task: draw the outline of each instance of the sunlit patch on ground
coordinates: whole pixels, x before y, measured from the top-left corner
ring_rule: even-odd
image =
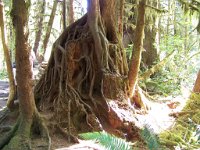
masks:
[[[141,112],[139,114],[128,105],[118,101],[110,101],[109,103],[111,107],[115,110],[119,118],[120,117],[129,122],[134,122],[137,127],[141,128],[147,125],[149,127],[157,134],[167,129],[170,129],[175,123],[175,118],[170,115],[170,114],[174,113],[179,112],[182,110],[186,103],[190,94],[189,90],[185,88],[183,88],[181,96],[173,97],[172,96],[166,97],[161,97],[156,99],[158,100],[148,102],[148,104],[150,108],[146,114]]]

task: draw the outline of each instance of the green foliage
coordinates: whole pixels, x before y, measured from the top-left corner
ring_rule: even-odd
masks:
[[[93,140],[97,141],[100,145],[104,146],[107,150],[119,150],[117,149],[124,150],[132,150],[132,148],[131,143],[125,141],[124,139],[118,138],[105,132],[90,132],[92,133],[88,133],[78,134],[84,139],[89,140]]]
[[[133,44],[132,44],[128,45],[129,46],[125,49],[126,51],[126,56],[128,61],[131,60],[133,48]]]
[[[185,126],[180,124],[176,125],[174,129],[173,127],[173,130],[168,132],[162,133],[160,137],[161,141],[161,143],[167,146],[173,146],[180,149],[194,149],[194,150],[199,148],[200,146],[200,125],[199,125],[195,123],[190,119],[188,119],[188,120],[185,124]]]
[[[8,78],[7,72],[6,69],[2,69],[1,71],[0,69],[0,79],[2,80]]]
[[[168,147],[170,146],[179,148],[180,149],[186,149],[190,150],[191,149],[195,150],[199,149],[200,145],[200,101],[200,94],[192,94],[187,102],[186,106],[184,107],[183,112],[187,112],[183,115],[178,117],[177,121],[174,127],[170,130],[160,134],[160,142]]]
[[[146,126],[145,126],[143,130],[142,130],[140,134],[141,134],[141,136],[146,143],[149,150],[159,150],[160,148],[159,140],[157,136],[158,135],[155,135],[153,131],[150,127]]]

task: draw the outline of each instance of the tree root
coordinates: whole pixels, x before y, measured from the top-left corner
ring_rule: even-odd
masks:
[[[4,135],[6,136],[1,137],[0,142],[0,149],[7,150],[25,150],[38,149],[37,147],[40,145],[31,145],[35,142],[31,142],[35,140],[34,139],[38,138],[41,140],[42,144],[42,149],[47,150],[51,149],[50,148],[50,138],[48,132],[48,131],[41,118],[37,112],[34,114],[33,120],[24,120],[21,115],[19,117],[16,124],[15,125],[9,132]]]
[[[114,98],[114,95],[119,95],[122,93],[125,95],[128,84],[126,78],[128,72],[127,69],[127,63],[124,59],[125,54],[120,44],[116,35],[117,33],[110,24],[106,24],[101,20],[99,15],[91,13],[91,14],[84,16],[80,19],[68,27],[56,41],[53,46],[51,55],[45,72],[39,81],[35,88],[36,103],[40,110],[46,112],[53,112],[53,115],[49,117],[49,122],[55,125],[59,131],[73,141],[73,136],[83,132],[98,131],[107,128],[112,128],[108,115],[109,111],[108,98]],[[94,24],[91,22],[94,20],[88,17],[94,17],[98,21]],[[113,80],[110,82],[107,75],[108,73]]]

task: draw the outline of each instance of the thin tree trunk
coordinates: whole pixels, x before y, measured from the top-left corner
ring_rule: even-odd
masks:
[[[74,21],[74,13],[73,4],[74,0],[68,0],[67,9],[68,23],[68,24],[72,24]]]
[[[35,42],[34,45],[33,50],[37,59],[38,59],[38,51],[39,43],[41,39],[42,34],[43,24],[44,16],[43,16],[45,12],[45,10],[46,0],[41,0],[43,1],[38,3],[40,3],[39,6],[40,4],[39,9],[40,11],[38,15],[39,19],[37,26],[38,29],[37,30],[35,38]]]
[[[171,0],[168,0],[168,15],[167,22],[166,33],[166,37],[165,41],[166,45],[166,50],[168,50],[168,40],[170,39],[168,39],[170,32],[169,31],[170,27],[169,29],[170,23],[171,13],[170,15],[171,11]]]
[[[58,2],[59,1],[55,0],[53,4],[52,12],[51,13],[47,28],[45,36],[43,42],[43,48],[44,52],[43,50],[43,57],[45,54],[46,50],[49,39],[51,32],[51,31],[53,24],[54,19],[56,12]]]
[[[134,41],[134,45],[132,54],[131,63],[129,69],[128,77],[129,81],[129,88],[130,86],[129,96],[130,98],[133,97],[135,89],[137,82],[138,74],[140,66],[141,59],[141,55],[143,46],[144,28],[145,24],[145,10],[146,0],[143,0],[139,2],[138,13],[136,29],[135,34],[136,35]]]
[[[199,70],[196,81],[195,82],[193,90],[194,93],[200,93],[200,70]]]
[[[63,13],[62,11],[63,15],[63,28],[65,31],[66,27],[66,0],[63,0]]]
[[[4,25],[3,10],[3,4],[2,0],[0,0],[0,20],[1,36],[2,42],[4,53],[5,58],[6,62],[7,71],[9,80],[9,97],[7,102],[7,106],[10,110],[11,109],[14,107],[14,100],[16,96],[16,87],[15,83],[14,76],[12,68],[10,56],[8,47],[6,42],[4,29]]]

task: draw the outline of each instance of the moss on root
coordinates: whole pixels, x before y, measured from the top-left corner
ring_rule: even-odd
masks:
[[[186,104],[186,105],[182,111],[184,112],[188,112],[189,113],[184,113],[184,115],[179,116],[175,125],[170,131],[166,131],[160,134],[160,139],[162,144],[168,147],[171,147],[179,145],[187,148],[188,147],[192,147],[195,149],[196,145],[198,147],[197,143],[193,138],[196,127],[195,126],[200,124],[200,94],[195,94],[193,93],[190,97]]]
[[[42,120],[42,119],[36,111],[32,119],[30,120],[24,120],[20,115],[17,122],[13,128],[4,136],[0,139],[0,149],[5,150],[27,150],[38,149],[38,147],[34,145],[32,148],[33,141],[34,139],[38,139],[38,138],[42,141],[40,147],[42,147],[43,150],[47,150],[50,149],[50,139],[47,128],[46,127]]]
[[[23,135],[18,134],[13,137],[12,138],[9,143],[8,145],[4,146],[3,150],[31,150],[31,145],[30,147],[31,143],[30,145],[30,140],[24,137],[23,136]]]

